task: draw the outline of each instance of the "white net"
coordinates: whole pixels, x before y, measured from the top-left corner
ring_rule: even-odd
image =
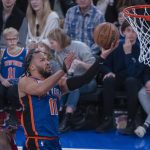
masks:
[[[145,64],[150,66],[150,21],[146,21],[148,20],[144,17],[135,17],[131,16],[133,17],[124,14],[125,19],[129,22],[132,27],[137,34],[139,42],[140,42],[140,52],[139,61],[144,63]],[[137,16],[141,15],[145,16],[149,16],[150,18],[150,8],[145,8],[147,7],[140,9],[142,8],[136,9],[138,8],[133,8],[128,11],[131,14],[133,14]]]

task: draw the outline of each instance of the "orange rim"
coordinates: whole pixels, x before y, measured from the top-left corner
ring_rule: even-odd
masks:
[[[132,18],[143,18],[148,21],[150,21],[150,15],[145,16],[145,15],[132,14],[130,11],[134,9],[139,10],[137,9],[141,9],[150,8],[150,5],[136,5],[134,6],[130,6],[124,9],[123,12],[125,16],[128,16]]]

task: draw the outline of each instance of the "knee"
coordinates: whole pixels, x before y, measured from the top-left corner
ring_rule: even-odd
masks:
[[[149,96],[146,92],[146,90],[144,86],[138,93],[138,97],[140,102],[144,99],[142,98],[145,97]]]
[[[14,100],[19,101],[18,90],[16,89],[17,88],[12,86],[7,89],[7,94],[6,98],[9,100],[13,100],[16,99]]]
[[[139,82],[138,81],[137,79],[133,77],[130,77],[126,79],[125,84],[128,85],[135,85]]]
[[[104,87],[106,84],[106,86],[109,85],[113,85],[115,82],[115,78],[113,77],[108,77],[104,79],[103,82]]]
[[[5,95],[6,88],[0,83],[0,96],[2,99]]]

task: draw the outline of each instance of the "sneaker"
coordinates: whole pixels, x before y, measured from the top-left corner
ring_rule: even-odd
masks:
[[[125,134],[128,135],[134,134],[135,124],[133,120],[129,119],[128,120],[126,128],[122,129],[120,129],[117,131],[121,134]]]
[[[62,121],[59,126],[59,132],[63,133],[68,131],[72,129],[71,128],[70,122],[72,114],[70,113],[66,113]]]
[[[7,128],[12,128],[16,129],[18,126],[17,120],[16,117],[15,117],[11,115],[9,115],[9,118],[5,121],[6,127]]]
[[[107,131],[111,129],[113,129],[113,118],[111,117],[104,117],[102,120],[101,124],[96,128],[96,132],[103,132]]]
[[[143,138],[146,133],[146,131],[144,127],[140,126],[138,126],[134,131],[134,132],[138,137]]]

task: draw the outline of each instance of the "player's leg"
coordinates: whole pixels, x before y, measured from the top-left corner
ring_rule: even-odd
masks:
[[[26,143],[26,148],[30,150],[38,150],[36,149],[43,150],[62,150],[59,140],[60,139],[52,140],[44,140],[46,139],[42,140],[41,140],[33,138],[31,140],[31,138],[27,140]]]

